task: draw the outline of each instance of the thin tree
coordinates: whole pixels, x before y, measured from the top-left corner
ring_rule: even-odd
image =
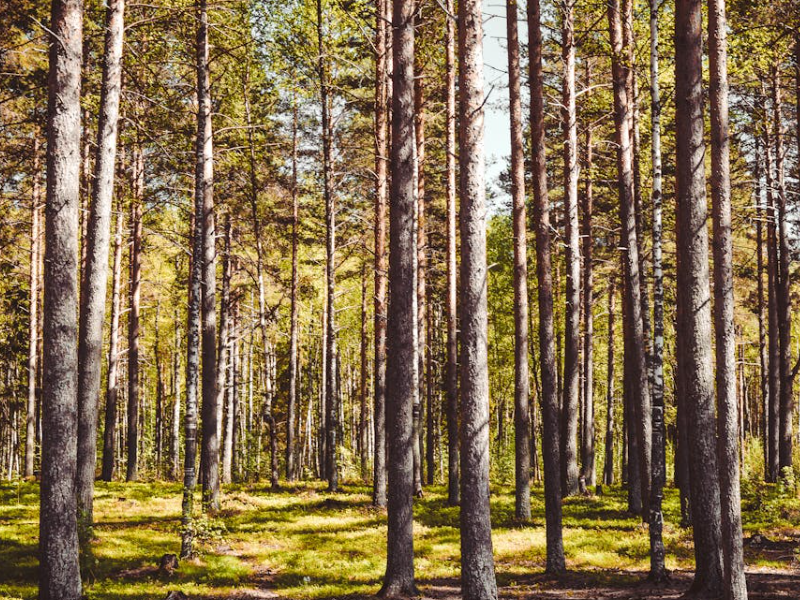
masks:
[[[97,151],[86,245],[86,262],[82,280],[78,359],[78,467],[77,482],[79,530],[82,554],[90,554],[93,520],[93,499],[96,464],[97,413],[101,382],[101,358],[105,315],[112,204],[113,197],[122,68],[121,69],[124,28],[124,0],[111,0],[107,5],[100,110],[97,137]]]
[[[119,344],[121,303],[122,255],[124,219],[124,213],[121,209],[121,202],[118,198],[115,230],[114,253],[112,272],[112,295],[107,372],[105,419],[101,476],[102,481],[110,482],[113,478],[115,462],[116,434],[116,429],[119,387],[118,381],[119,375]]]
[[[418,595],[414,578],[413,525],[413,400],[415,392],[414,303],[415,290],[413,285],[416,249],[413,220],[415,211],[414,146],[414,19],[415,3],[411,0],[393,0],[393,78],[391,156],[390,248],[389,255],[389,294],[392,302],[389,307],[387,337],[392,340],[387,353],[386,422],[389,453],[388,470],[388,520],[386,573],[379,595],[386,597]]]
[[[689,463],[696,568],[691,590],[697,593],[720,594],[722,583],[722,559],[720,549],[720,490],[717,467],[711,339],[711,319],[705,171],[696,167],[704,163],[702,68],[702,0],[677,0],[676,5],[675,27],[676,67],[676,136],[677,152],[676,167],[678,232],[677,241],[679,267],[677,272],[678,334],[678,370],[684,374],[681,392],[685,401],[691,459]]]
[[[608,284],[608,332],[607,355],[607,388],[606,392],[607,408],[605,438],[605,459],[603,477],[603,484],[608,485],[614,485],[614,423],[615,401],[614,378],[615,366],[614,339],[615,319],[616,315],[615,300],[616,279],[612,276]]]
[[[778,255],[775,198],[773,147],[773,140],[768,131],[765,114],[764,130],[767,197],[767,230],[768,314],[768,328],[769,411],[769,428],[766,452],[768,456],[769,470],[768,482],[776,482],[779,475],[779,450],[780,390],[782,382],[780,375],[780,352],[777,299],[778,277]]]
[[[736,344],[734,322],[733,262],[731,214],[730,151],[728,104],[727,44],[725,0],[710,0],[708,24],[710,86],[709,91],[711,134],[711,184],[713,231],[714,285],[714,313],[716,364],[716,384],[718,415],[717,428],[717,452],[719,463],[724,593],[728,600],[747,600],[742,540],[739,462],[739,409],[736,386]]]
[[[298,250],[299,238],[299,200],[297,179],[298,175],[298,109],[296,98],[293,97],[292,138],[292,164],[291,187],[292,209],[292,252],[290,312],[289,376],[289,393],[287,405],[286,450],[286,472],[287,480],[292,481],[296,479],[295,455],[295,427],[297,404],[299,303],[297,298],[298,292],[298,269],[299,257]]]
[[[78,335],[76,318],[78,310],[78,227],[81,118],[80,103],[83,21],[83,10],[81,0],[53,0],[51,13],[47,121],[47,184],[45,214],[45,249],[44,272],[42,433],[41,459],[39,599],[44,600],[78,600],[81,596],[81,582],[79,570],[76,488],[77,456],[77,421]]]
[[[515,518],[526,522],[531,516],[530,501],[530,446],[531,431],[529,402],[530,388],[529,378],[527,260],[527,220],[525,200],[524,145],[520,85],[521,75],[519,51],[517,5],[516,0],[506,0],[507,39],[511,148],[511,174],[513,214],[514,260],[515,384],[514,390],[515,440]]]
[[[219,509],[219,430],[217,400],[217,369],[216,336],[217,330],[216,307],[216,272],[215,217],[213,190],[213,140],[209,62],[209,45],[207,0],[198,0],[198,17],[196,45],[196,63],[198,107],[197,114],[197,162],[195,175],[201,190],[203,202],[202,212],[197,217],[203,233],[202,286],[201,314],[202,320],[202,434],[201,457],[203,496],[203,509],[212,513]]]
[[[376,19],[376,81],[375,104],[375,134],[376,189],[374,235],[375,239],[374,314],[375,357],[374,362],[374,445],[373,505],[380,507],[387,506],[386,476],[386,363],[387,291],[386,223],[388,187],[388,82],[387,67],[389,51],[387,42],[388,32],[388,0],[378,0]]]
[[[550,212],[547,183],[544,111],[544,89],[542,59],[541,8],[539,0],[528,0],[529,61],[531,94],[531,113],[532,181],[534,197],[534,220],[536,239],[539,319],[539,352],[541,373],[542,447],[544,471],[546,536],[547,544],[546,571],[558,575],[566,570],[563,544],[560,478],[559,401],[556,389],[556,368],[553,317],[553,289],[550,244]]]
[[[455,64],[455,31],[454,0],[446,0],[445,38],[446,58],[446,208],[447,231],[446,276],[447,281],[446,302],[447,338],[446,347],[446,388],[448,451],[448,503],[451,507],[460,503],[460,455],[458,377],[457,303],[456,238],[456,163]]]
[[[28,373],[28,388],[26,410],[25,460],[24,475],[28,478],[34,476],[34,465],[36,449],[36,421],[38,353],[40,312],[39,308],[39,285],[41,262],[41,183],[40,172],[41,166],[39,137],[35,135],[33,153],[34,167],[32,179],[31,216],[31,234],[29,296],[30,315],[29,324]]]
[[[627,309],[625,344],[626,365],[629,375],[626,379],[629,387],[630,413],[633,418],[632,426],[629,430],[629,439],[636,437],[637,459],[641,489],[641,506],[648,506],[651,461],[649,440],[651,431],[650,408],[641,297],[643,288],[640,267],[634,192],[633,156],[631,137],[631,101],[627,92],[627,71],[619,0],[608,0],[608,14],[612,51],[612,72],[614,95],[615,140],[617,148],[617,168],[619,180],[620,211],[622,224],[623,268],[626,281],[624,286],[625,296],[624,308]]]
[[[130,203],[130,222],[131,240],[129,266],[130,270],[129,283],[128,350],[127,449],[126,481],[138,481],[139,425],[139,383],[140,379],[139,360],[140,328],[142,252],[142,207],[144,180],[144,156],[141,144],[137,143],[133,153],[132,164],[132,195]]]
[[[660,117],[661,111],[659,76],[658,24],[659,6],[658,0],[650,0],[650,83],[651,105],[651,138],[653,234],[653,250],[652,254],[654,295],[652,373],[652,474],[649,513],[650,551],[651,562],[649,578],[656,583],[666,578],[664,559],[662,499],[666,476],[663,363],[664,341],[664,317],[662,253],[662,170]]]
[[[593,305],[594,301],[593,278],[593,173],[593,143],[592,128],[588,127],[585,134],[584,159],[586,177],[582,197],[583,292],[583,316],[584,322],[583,345],[583,418],[581,453],[581,475],[587,488],[593,489],[596,484],[595,447],[594,367],[593,347],[594,331]],[[586,61],[586,86],[591,86],[591,61]]]
[[[562,494],[567,496],[576,494],[579,490],[578,452],[577,445],[580,380],[580,254],[578,204],[578,191],[579,169],[577,157],[577,121],[575,99],[575,77],[574,0],[560,0],[559,4],[562,30],[562,54],[563,68],[562,91],[562,123],[563,135],[565,235],[566,239],[566,274],[564,371],[561,444],[562,462],[561,480]]]
[[[460,0],[458,5],[459,111],[459,158],[461,207],[459,218],[461,241],[461,287],[460,292],[461,352],[460,357],[461,421],[460,428],[461,450],[461,573],[462,595],[465,600],[493,600],[498,597],[492,550],[489,486],[489,419],[488,338],[485,181],[484,150],[483,36],[481,0]]]
[[[769,384],[766,322],[764,284],[763,280],[764,270],[764,238],[763,223],[764,217],[762,175],[762,140],[761,135],[755,135],[755,163],[754,167],[755,189],[756,219],[757,273],[757,289],[759,336],[759,377],[762,412],[762,425],[764,456],[764,479],[768,482],[770,471],[769,446]]]

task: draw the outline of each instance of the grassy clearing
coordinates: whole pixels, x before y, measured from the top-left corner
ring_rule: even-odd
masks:
[[[271,492],[265,484],[227,486],[219,516],[198,521],[201,554],[196,560],[184,562],[172,579],[162,580],[155,569],[162,554],[179,552],[180,485],[161,483],[98,483],[96,495],[96,554],[99,561],[94,583],[85,590],[89,599],[162,599],[170,589],[180,589],[192,598],[236,598],[245,589],[266,587],[285,598],[315,599],[376,592],[385,566],[385,514],[370,507],[370,489],[359,485],[346,485],[340,494],[328,494],[320,483],[306,483]],[[568,498],[564,503],[564,538],[569,568],[580,571],[646,571],[649,562],[647,528],[626,513],[625,492],[615,488],[598,497]],[[0,484],[0,598],[36,598],[38,523],[38,485],[24,482]],[[520,579],[544,568],[545,546],[542,489],[533,489],[533,522],[523,525],[513,519],[513,489],[496,486],[492,499],[493,537],[499,584],[513,588]],[[749,567],[790,569],[797,566],[796,538],[800,535],[800,501],[770,486],[758,485],[744,486],[745,538],[759,532],[771,540],[787,542],[779,552],[748,548]],[[459,577],[458,509],[445,506],[445,489],[434,486],[415,506],[416,573],[424,590],[425,582]],[[678,528],[679,512],[677,492],[669,489],[665,501],[665,537],[669,569],[692,568],[691,531]]]

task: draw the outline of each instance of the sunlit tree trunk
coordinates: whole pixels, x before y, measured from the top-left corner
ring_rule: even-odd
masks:
[[[29,294],[30,317],[29,327],[28,368],[26,416],[25,460],[24,473],[25,477],[33,477],[36,448],[36,416],[37,394],[37,376],[39,357],[39,287],[41,255],[41,187],[40,169],[41,169],[39,136],[34,136],[31,210],[31,236]]]
[[[588,490],[594,489],[596,484],[595,449],[594,367],[593,347],[594,331],[593,307],[594,301],[593,276],[593,172],[593,141],[591,128],[587,128],[585,135],[584,161],[586,174],[582,202],[583,285],[584,326],[583,341],[583,412],[584,416],[581,434],[582,443],[581,460],[582,469],[581,474]],[[587,77],[586,86],[591,84],[590,62],[587,62],[586,73]]]
[[[614,485],[614,423],[615,401],[614,376],[615,368],[615,355],[614,334],[616,313],[615,302],[616,279],[612,277],[609,282],[608,289],[608,331],[607,354],[607,387],[606,394],[607,406],[605,440],[605,458],[603,480],[604,485]]]
[[[45,249],[44,272],[42,435],[39,541],[41,564],[39,571],[39,599],[44,600],[78,600],[81,596],[81,580],[79,570],[76,489],[77,453],[77,419],[78,333],[77,329],[78,297],[78,228],[81,113],[80,102],[83,19],[83,9],[81,0],[53,0],[51,13],[47,120],[47,189],[45,211]]]

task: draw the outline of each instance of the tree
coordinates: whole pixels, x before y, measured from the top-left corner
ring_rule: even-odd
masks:
[[[517,5],[515,0],[507,0],[506,4],[511,144],[511,157],[514,251],[515,386],[514,390],[515,440],[515,518],[525,522],[531,518],[530,500],[530,418],[529,401],[530,387],[529,380],[527,258],[527,219],[525,201],[524,147],[520,83],[519,45],[517,19]]]
[[[144,187],[144,156],[141,143],[137,141],[132,158],[132,195],[130,203],[131,215],[130,219],[131,239],[130,253],[129,302],[130,308],[128,320],[128,390],[126,482],[138,481],[139,424],[139,407],[140,381],[139,360],[142,254],[142,206]]]
[[[45,212],[45,237],[43,334],[42,461],[40,500],[40,542],[39,599],[44,600],[78,600],[81,596],[81,582],[79,570],[76,488],[78,403],[77,399],[78,357],[77,313],[78,309],[78,285],[77,278],[80,139],[81,123],[80,100],[83,27],[83,8],[80,0],[53,0],[51,13],[47,121],[47,186]]]
[[[86,264],[82,282],[78,354],[78,471],[77,475],[78,513],[82,552],[91,553],[94,481],[96,468],[97,408],[101,382],[101,359],[105,311],[112,207],[122,71],[121,67],[124,30],[124,0],[111,0],[106,11],[106,31],[103,62],[103,80],[97,138],[97,152],[86,245]]]
[[[445,34],[446,74],[446,216],[447,223],[446,276],[446,310],[447,330],[446,353],[446,387],[448,450],[448,504],[452,506],[458,505],[460,501],[460,451],[459,428],[457,310],[456,234],[456,166],[455,61],[455,31],[454,0],[446,0],[446,30]]]
[[[550,225],[546,162],[544,111],[544,88],[542,64],[541,8],[539,0],[529,0],[528,5],[529,61],[531,93],[531,117],[532,175],[534,198],[534,217],[536,244],[539,316],[539,351],[541,374],[541,400],[543,428],[542,447],[544,470],[546,532],[547,546],[547,573],[562,574],[566,569],[563,546],[560,480],[559,403],[556,387],[556,368],[553,319],[553,290],[550,245]]]
[[[376,15],[376,81],[375,104],[375,152],[376,186],[374,235],[375,239],[374,314],[375,359],[374,364],[374,421],[375,439],[373,489],[373,504],[382,508],[387,503],[386,474],[386,345],[387,310],[386,222],[388,175],[388,105],[389,101],[387,67],[389,57],[388,34],[388,0],[378,0]]]
[[[677,301],[678,305],[678,369],[683,375],[683,395],[687,413],[690,459],[691,497],[696,568],[692,591],[698,593],[719,594],[722,583],[722,563],[720,551],[720,489],[717,468],[711,344],[711,309],[710,304],[707,217],[704,170],[696,167],[704,162],[702,68],[701,0],[677,0],[676,5],[675,27],[676,35],[676,188],[678,223],[677,239],[678,259]]]
[[[562,31],[562,53],[563,69],[562,92],[562,124],[564,139],[564,165],[566,264],[566,294],[564,374],[564,392],[562,409],[561,462],[561,480],[562,494],[566,496],[577,494],[579,487],[578,453],[577,446],[579,398],[580,390],[580,254],[578,206],[578,191],[579,169],[577,158],[577,120],[575,102],[575,50],[573,13],[575,0],[561,0],[560,4]]]
[[[394,0],[392,24],[393,82],[391,148],[391,174],[389,281],[389,297],[387,339],[392,341],[387,350],[386,422],[389,453],[388,470],[388,509],[387,564],[383,585],[378,594],[385,597],[418,595],[414,578],[413,525],[413,399],[416,392],[415,368],[414,303],[415,299],[414,278],[416,247],[414,220],[416,196],[414,173],[414,2],[410,0]]]
[[[34,164],[31,205],[30,289],[29,297],[30,309],[28,358],[28,391],[26,408],[25,477],[33,477],[36,446],[36,422],[37,376],[39,357],[38,351],[39,331],[39,283],[41,263],[41,197],[40,158],[39,137],[35,135],[33,152]]]
[[[459,219],[461,238],[461,300],[460,311],[461,333],[460,376],[461,402],[461,571],[462,593],[465,600],[492,600],[498,598],[492,551],[489,487],[489,412],[487,285],[485,188],[484,171],[482,12],[482,0],[461,0],[458,5],[459,111],[459,159],[461,208]]]
[[[711,140],[711,184],[713,231],[714,283],[714,314],[716,362],[716,386],[718,411],[717,432],[717,454],[719,462],[719,474],[724,590],[725,597],[731,600],[747,600],[742,541],[739,464],[739,409],[736,386],[736,344],[734,324],[733,259],[731,215],[730,161],[726,17],[725,0],[712,0],[709,7],[709,48]]]
[[[615,287],[616,281],[613,276],[609,282],[607,291],[608,297],[608,332],[607,355],[607,409],[605,439],[605,458],[603,480],[604,485],[613,485],[614,481],[614,403],[615,398],[614,383],[615,360],[614,353],[615,303]]]

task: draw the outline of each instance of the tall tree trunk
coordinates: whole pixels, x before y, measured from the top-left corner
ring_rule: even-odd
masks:
[[[542,448],[544,470],[546,535],[547,545],[546,572],[554,574],[563,573],[566,569],[562,533],[562,517],[560,479],[559,400],[556,391],[557,372],[554,343],[553,310],[553,289],[550,246],[550,213],[547,182],[544,112],[544,89],[542,59],[541,8],[539,0],[528,0],[528,23],[530,60],[531,112],[532,181],[534,196],[534,219],[536,239],[539,319],[539,348],[542,393],[540,397],[543,423]]]
[[[332,147],[327,74],[327,66],[324,43],[323,10],[323,0],[317,0],[318,74],[320,82],[320,95],[322,122],[322,153],[323,199],[325,207],[326,235],[326,268],[327,310],[328,318],[326,336],[326,364],[327,385],[325,401],[328,419],[326,433],[326,472],[329,491],[337,491],[339,486],[337,453],[338,445],[338,420],[339,412],[336,367],[338,360],[336,347],[335,282],[335,261],[336,239],[335,200],[331,189]]]
[[[760,396],[762,411],[762,426],[764,457],[764,479],[768,482],[770,475],[769,438],[769,385],[766,323],[764,285],[763,279],[764,271],[764,241],[763,224],[764,216],[762,178],[762,139],[760,135],[755,135],[755,174],[756,234],[757,256],[757,289],[759,333],[759,370]]]
[[[367,303],[368,283],[366,271],[366,262],[363,262],[361,272],[361,310],[360,347],[359,408],[358,444],[361,475],[363,481],[368,482],[368,420],[367,399],[368,377],[368,363],[367,354],[368,348],[367,333]]]
[[[154,358],[156,369],[156,394],[154,444],[155,448],[155,473],[157,479],[161,477],[161,473],[163,454],[164,405],[166,391],[160,346],[160,305],[156,304],[154,331]]]
[[[659,82],[658,24],[659,10],[658,0],[650,0],[650,82],[651,104],[651,142],[653,225],[653,284],[654,290],[653,337],[653,350],[651,358],[652,376],[652,470],[649,522],[651,563],[650,568],[650,580],[660,582],[667,576],[664,558],[665,553],[662,534],[663,526],[662,501],[666,475],[664,404],[663,357],[664,345],[664,322],[662,251],[662,168],[661,145],[661,106]]]
[[[456,225],[457,204],[456,195],[456,164],[455,65],[455,31],[454,0],[446,0],[447,13],[445,42],[446,50],[446,198],[447,239],[446,266],[447,289],[446,294],[447,330],[446,357],[446,386],[448,449],[448,505],[453,506],[460,504],[460,455],[459,422],[458,365],[457,314]]]
[[[288,481],[293,481],[297,478],[295,463],[295,429],[297,398],[298,360],[298,326],[299,304],[297,296],[298,290],[298,272],[299,198],[297,186],[298,140],[298,107],[295,99],[293,103],[292,154],[292,265],[289,363],[289,393],[287,407],[286,449],[286,476]]]
[[[783,476],[783,469],[792,469],[793,389],[793,382],[791,338],[791,319],[789,225],[787,218],[787,206],[784,163],[785,153],[782,120],[782,103],[781,76],[779,67],[775,65],[772,75],[773,131],[775,150],[777,217],[778,262],[777,311],[779,338],[779,367],[780,385],[779,389],[778,474]]]
[[[779,475],[779,452],[780,390],[782,381],[780,375],[780,361],[779,324],[777,298],[779,284],[777,235],[776,226],[777,218],[773,164],[773,140],[767,131],[768,126],[765,120],[766,162],[767,203],[768,228],[767,233],[768,273],[768,321],[769,325],[768,342],[769,366],[769,429],[767,453],[769,457],[769,482],[776,482]]]
[[[416,261],[416,329],[417,392],[415,396],[414,415],[414,460],[415,496],[422,497],[423,465],[422,457],[423,451],[423,414],[424,380],[426,348],[425,344],[426,314],[426,274],[427,262],[426,258],[425,207],[425,108],[424,104],[423,69],[415,65],[415,127],[416,169],[417,193],[415,229],[417,246]],[[419,57],[415,53],[415,60]]]
[[[593,281],[593,229],[592,225],[593,211],[593,141],[591,128],[586,128],[584,157],[586,177],[582,202],[583,221],[582,225],[583,247],[583,281],[584,313],[583,366],[583,392],[584,418],[582,432],[582,450],[581,454],[582,476],[587,488],[591,489],[595,488],[596,482],[595,453],[595,424],[593,346],[594,332],[593,309],[594,300]],[[587,62],[586,73],[586,87],[591,85],[590,62]]]
[[[138,481],[139,423],[139,382],[140,378],[139,365],[141,278],[142,260],[141,254],[142,238],[142,208],[144,180],[144,158],[141,145],[137,143],[133,153],[132,176],[133,195],[131,199],[131,215],[130,219],[131,235],[129,297],[130,308],[128,318],[128,369],[127,452],[126,481]]]
[[[530,496],[531,429],[529,404],[530,388],[529,377],[527,259],[527,218],[525,200],[524,146],[520,83],[521,77],[519,51],[517,1],[513,0],[506,0],[508,55],[511,152],[511,175],[513,214],[514,264],[515,384],[514,390],[515,438],[515,518],[521,521],[527,521],[531,519]]]
[[[218,344],[217,398],[218,420],[222,442],[222,456],[221,483],[232,483],[232,465],[233,437],[232,416],[229,388],[230,384],[229,371],[229,362],[231,362],[230,345],[233,337],[229,323],[231,268],[230,262],[231,242],[231,230],[230,215],[226,213],[224,225],[224,250],[222,256],[222,286],[220,302],[220,332]],[[223,408],[227,404],[228,411],[222,419]]]
[[[39,138],[37,134],[34,139],[31,211],[30,287],[29,298],[30,315],[29,326],[28,371],[28,391],[26,409],[25,461],[24,474],[26,478],[34,477],[34,465],[36,449],[36,416],[37,394],[37,377],[39,357],[39,286],[41,254],[41,202],[40,157]]]
[[[705,172],[696,166],[704,163],[702,69],[702,4],[700,0],[676,0],[676,132],[677,154],[676,164],[678,228],[677,242],[679,259],[678,278],[678,370],[684,373],[683,398],[686,404],[689,439],[691,491],[696,568],[692,591],[698,593],[720,594],[722,584],[722,559],[720,551],[720,489],[717,467],[711,339],[711,314],[708,264],[707,207],[705,189]]]
[[[498,596],[492,549],[489,486],[489,410],[487,283],[485,182],[484,150],[483,37],[481,0],[461,0],[458,5],[459,111],[460,135],[459,154],[461,207],[459,218],[461,238],[461,357],[460,387],[462,391],[461,416],[461,564],[462,597],[466,600],[495,600]]]
[[[391,154],[392,175],[391,180],[389,276],[390,305],[387,336],[393,342],[388,346],[387,361],[386,419],[389,454],[387,565],[383,585],[378,594],[386,597],[418,595],[414,577],[413,550],[413,399],[415,394],[414,301],[415,290],[413,286],[416,248],[413,223],[415,198],[414,163],[414,0],[393,0],[393,80]]]
[[[639,255],[639,243],[637,238],[631,139],[630,130],[632,99],[627,96],[627,70],[619,0],[610,0],[608,14],[612,48],[612,66],[614,94],[615,139],[617,147],[617,162],[621,215],[623,234],[625,286],[626,300],[624,304],[628,308],[627,331],[625,347],[626,363],[630,370],[629,382],[631,393],[630,399],[633,419],[631,434],[637,438],[642,507],[648,506],[649,497],[651,462],[649,439],[651,435],[650,408],[642,309],[642,282]]]
[[[213,191],[213,135],[211,115],[211,102],[209,60],[209,44],[207,0],[197,0],[198,18],[196,50],[197,95],[198,99],[196,153],[196,176],[203,202],[200,224],[203,233],[202,294],[201,310],[202,324],[202,432],[201,461],[204,511],[213,513],[219,509],[219,430],[217,400],[217,365],[216,344],[217,330],[216,307],[216,274],[215,215]]]
[[[577,120],[575,102],[575,53],[573,16],[574,0],[561,0],[559,7],[561,13],[563,74],[562,95],[562,124],[564,139],[563,153],[564,165],[566,269],[564,384],[561,445],[562,460],[561,467],[561,478],[562,496],[575,495],[579,490],[578,450],[577,445],[580,381],[580,254],[578,204],[578,188],[579,168],[577,158]]]
[[[175,337],[173,349],[172,395],[173,396],[172,417],[170,439],[170,478],[177,481],[180,475],[180,429],[181,399],[179,377],[180,364],[179,351],[182,339],[179,324],[179,318],[177,310],[174,317],[175,330],[174,333]]]
[[[378,0],[376,20],[376,54],[375,135],[376,189],[374,234],[375,238],[374,313],[375,358],[374,363],[374,432],[375,442],[373,488],[373,505],[380,507],[386,506],[387,499],[386,478],[386,369],[387,283],[386,230],[386,216],[388,197],[388,83],[387,67],[389,59],[388,36],[389,0]]]
[[[616,310],[615,305],[615,298],[616,280],[613,276],[608,283],[608,333],[607,356],[607,389],[606,393],[607,405],[605,440],[605,458],[603,480],[604,485],[614,485],[614,432],[615,392],[614,388],[615,354],[614,334]]]
[[[112,201],[113,197],[122,68],[121,69],[124,28],[124,0],[111,0],[107,5],[100,111],[97,136],[97,154],[95,162],[94,182],[86,242],[86,260],[82,280],[78,359],[78,463],[77,484],[79,533],[82,553],[90,557],[93,520],[93,497],[96,466],[97,406],[101,383],[101,358],[105,315]]]
[[[728,101],[727,45],[725,0],[712,0],[709,6],[708,26],[710,87],[709,94],[711,125],[711,184],[713,231],[714,287],[714,312],[716,363],[716,384],[718,413],[717,430],[717,451],[719,466],[724,593],[728,600],[746,600],[747,596],[743,557],[739,465],[739,409],[736,386],[736,343],[734,321],[733,263],[731,213],[730,155]]]
[[[44,302],[43,319],[42,469],[40,499],[40,542],[39,599],[44,600],[78,600],[81,596],[81,582],[79,570],[76,489],[77,455],[77,360],[78,264],[78,226],[81,113],[80,100],[83,25],[83,8],[80,0],[53,0],[50,25],[51,34],[49,60],[47,124],[47,188],[45,214]]]
[[[116,428],[119,387],[119,327],[121,303],[122,256],[124,217],[120,199],[117,203],[116,225],[112,274],[112,301],[109,340],[104,438],[101,479],[107,482],[112,481],[114,472],[116,440]]]

